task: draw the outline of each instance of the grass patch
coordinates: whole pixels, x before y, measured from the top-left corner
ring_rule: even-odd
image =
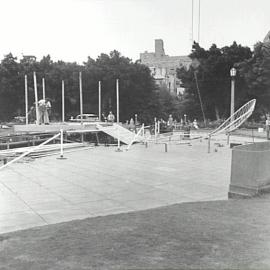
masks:
[[[144,211],[103,217],[92,218],[53,225],[5,234],[0,237],[0,269],[152,269],[270,269],[270,263],[269,255],[270,239],[269,225],[270,217],[270,198],[261,198],[260,199],[238,200],[181,204]]]

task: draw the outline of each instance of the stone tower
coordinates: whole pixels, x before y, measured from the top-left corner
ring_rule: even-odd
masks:
[[[270,41],[270,30],[265,37],[263,41],[263,43],[269,43]]]
[[[270,55],[270,30],[265,37],[263,41],[263,45],[262,48],[263,54],[265,57],[269,57]]]
[[[161,57],[165,56],[164,46],[163,41],[162,39],[156,39],[155,42],[155,56],[157,57]]]

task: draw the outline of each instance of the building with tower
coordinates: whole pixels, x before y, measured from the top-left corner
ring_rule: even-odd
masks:
[[[159,86],[163,86],[168,89],[171,93],[175,93],[179,94],[184,90],[181,87],[181,81],[177,78],[176,74],[177,68],[185,67],[184,68],[188,69],[191,64],[191,59],[187,56],[170,56],[165,54],[163,39],[155,39],[155,52],[150,52],[144,51],[146,52],[140,54],[140,59],[141,63],[149,67],[152,75]]]

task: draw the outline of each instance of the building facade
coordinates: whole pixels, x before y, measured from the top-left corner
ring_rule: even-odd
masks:
[[[165,54],[164,45],[162,39],[155,39],[155,52],[150,52],[144,51],[146,52],[140,54],[140,59],[141,63],[149,67],[151,71],[151,73],[155,80],[158,85],[163,86],[168,89],[172,93],[178,94],[182,92],[184,88],[181,88],[181,81],[177,77],[176,73],[177,69],[183,67],[188,69],[191,64],[191,59],[187,56],[169,56]]]

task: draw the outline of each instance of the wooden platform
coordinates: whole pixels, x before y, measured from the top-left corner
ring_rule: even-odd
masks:
[[[87,123],[80,124],[82,123],[51,123],[48,125],[38,125],[34,124],[22,125],[14,125],[14,132],[17,133],[45,133],[55,133],[60,132],[61,128],[63,131],[67,131],[78,130],[89,132],[93,131],[98,131],[97,127],[95,122],[91,123],[87,122]]]

